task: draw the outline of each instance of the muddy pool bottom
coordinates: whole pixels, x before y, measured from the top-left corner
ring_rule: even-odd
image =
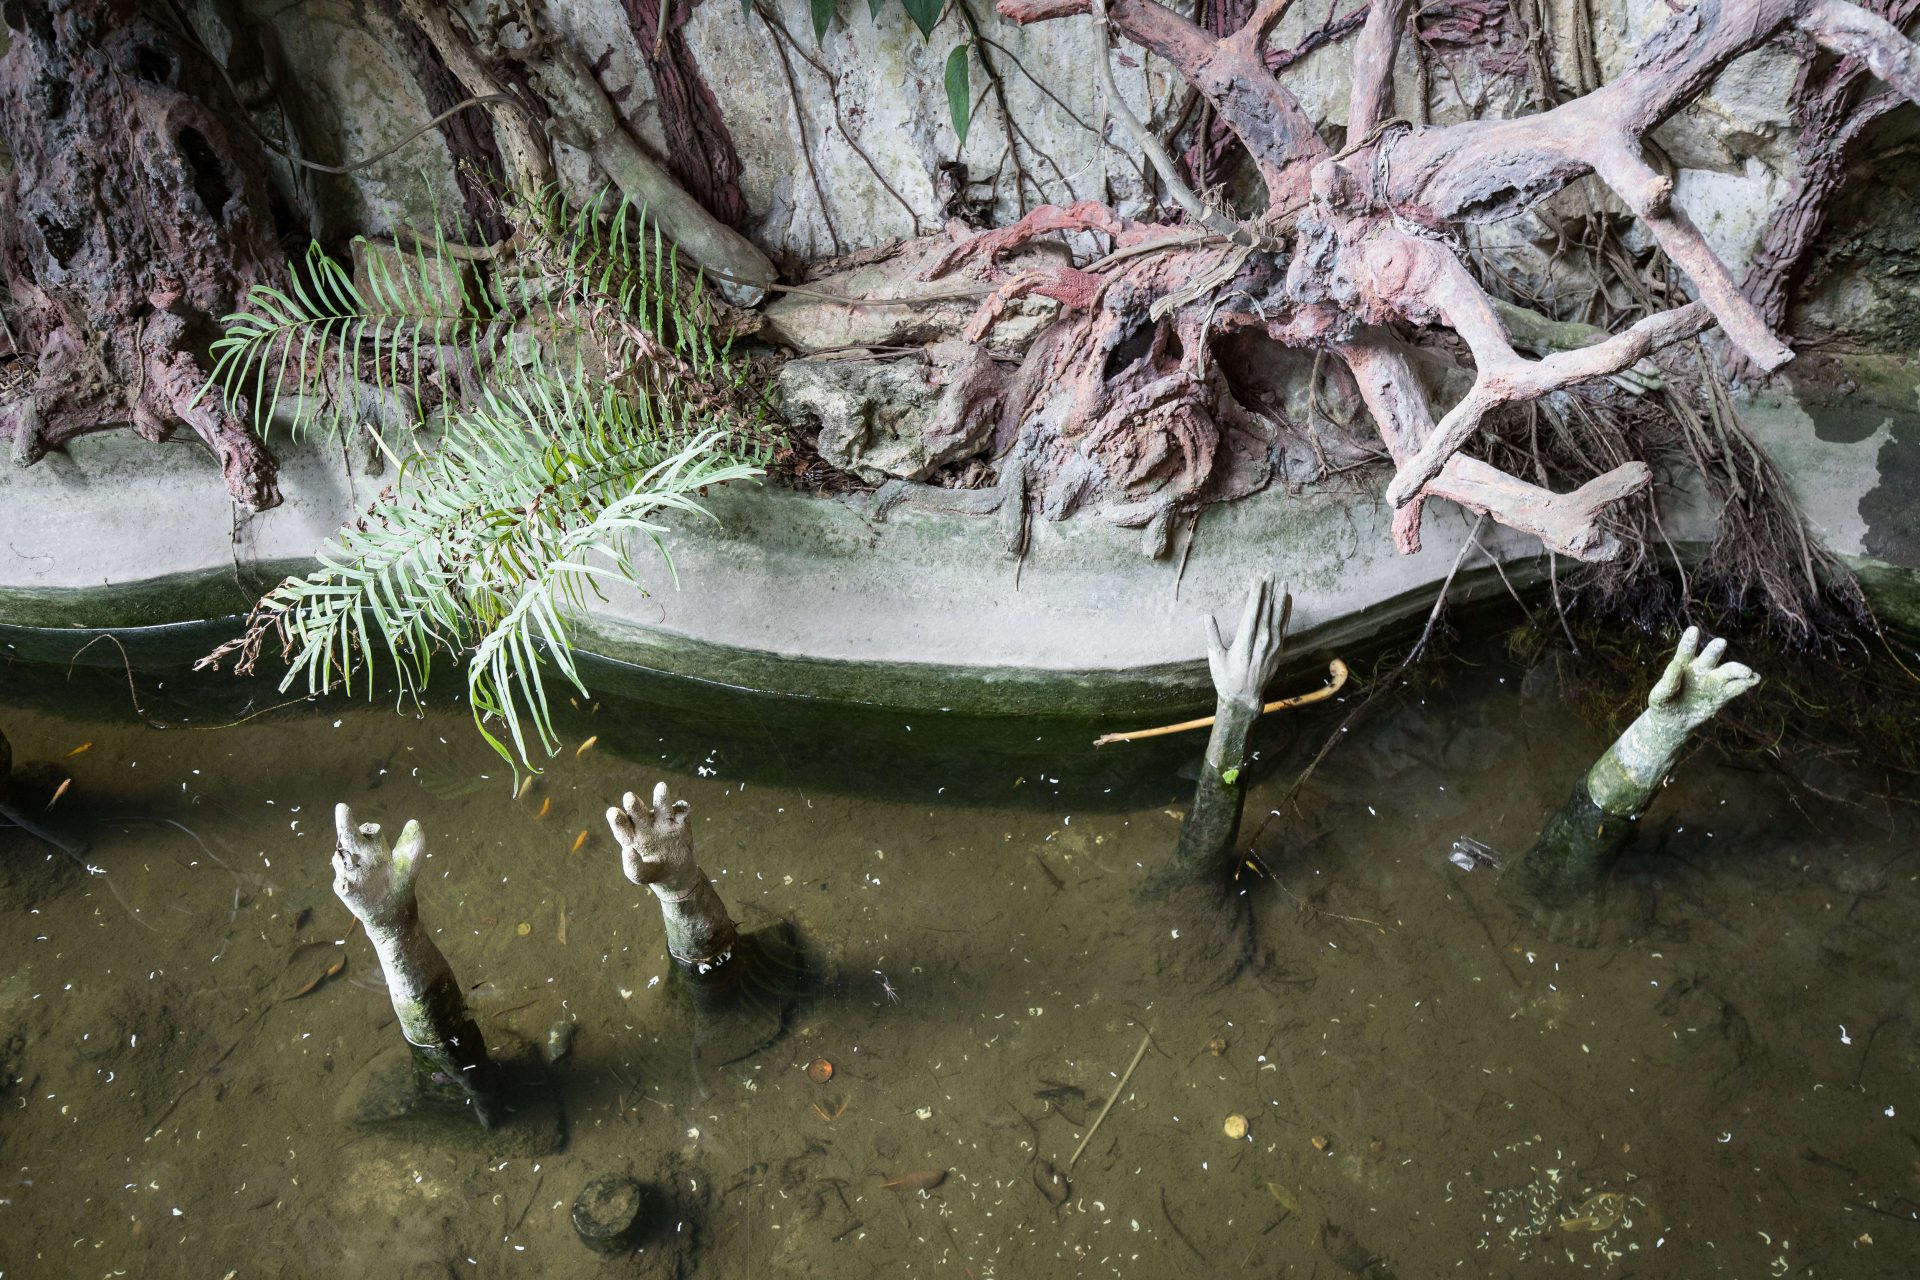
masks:
[[[1825,777],[1820,796],[1700,750],[1684,763],[1594,909],[1541,919],[1518,909],[1494,866],[1448,853],[1467,836],[1510,865],[1608,739],[1561,704],[1551,682],[1488,657],[1364,719],[1308,784],[1301,818],[1262,820],[1347,708],[1338,702],[1260,727],[1239,876],[1257,929],[1254,964],[1223,990],[1183,988],[1160,970],[1173,930],[1137,891],[1171,850],[1204,735],[1090,750],[1097,727],[1029,722],[991,742],[942,718],[865,715],[822,730],[716,694],[565,709],[566,748],[522,795],[456,707],[408,719],[366,704],[293,708],[204,732],[248,708],[188,709],[178,676],[140,674],[137,716],[124,683],[23,666],[0,673],[0,718],[18,761],[56,760],[76,782],[43,818],[75,851],[0,829],[0,1277],[99,1277],[1092,1276],[1909,1276],[1920,1272],[1920,1018],[1909,968],[1920,908],[1913,808]],[[526,1106],[493,1134],[369,1133],[337,1117],[354,1081],[400,1042],[372,949],[330,890],[333,804],[393,831],[417,817],[429,837],[419,908],[497,1057],[533,1064]],[[665,777],[690,804],[698,857],[744,930],[790,923],[814,974],[778,1043],[731,1065],[701,1059],[670,975],[656,902],[623,878],[604,807]],[[631,1244],[600,1255],[575,1235],[582,1191],[611,1177],[634,1224]]]

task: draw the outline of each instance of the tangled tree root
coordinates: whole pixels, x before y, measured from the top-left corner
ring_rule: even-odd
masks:
[[[4,6],[12,46],[0,63],[0,129],[15,165],[0,191],[0,267],[35,368],[24,385],[0,397],[0,433],[22,466],[88,432],[126,425],[158,442],[185,423],[216,453],[232,498],[256,510],[277,504],[276,463],[247,423],[245,411],[208,390],[204,355],[219,318],[236,309],[250,284],[267,279],[281,260],[270,234],[261,163],[248,138],[227,126],[244,115],[220,78],[198,62],[181,35],[136,0],[43,0]]]
[[[1015,367],[966,365],[967,396],[948,397],[941,414],[986,418],[1002,475],[1017,473],[1024,503],[1055,519],[1088,504],[1119,524],[1146,528],[1157,554],[1172,512],[1254,491],[1266,483],[1274,427],[1242,387],[1276,344],[1345,365],[1397,471],[1387,489],[1399,549],[1418,550],[1423,503],[1443,498],[1535,536],[1552,552],[1593,563],[1621,554],[1614,513],[1652,482],[1646,462],[1602,453],[1584,485],[1564,494],[1464,452],[1497,421],[1599,378],[1647,377],[1645,360],[1716,327],[1754,369],[1773,370],[1792,356],[1767,315],[1738,287],[1642,152],[1644,135],[1697,97],[1733,59],[1785,33],[1847,56],[1905,97],[1920,100],[1920,50],[1884,19],[1844,0],[1732,0],[1683,9],[1647,41],[1617,80],[1535,116],[1427,127],[1393,116],[1393,71],[1407,0],[1375,0],[1357,42],[1346,147],[1335,152],[1272,73],[1265,43],[1288,0],[1260,0],[1237,31],[1207,31],[1153,0],[1000,0],[1000,13],[1020,24],[1085,16],[1171,63],[1244,149],[1265,188],[1267,212],[1240,222],[1190,192],[1158,141],[1107,96],[1189,220],[1180,226],[1132,222],[1099,202],[1036,208],[1014,225],[961,239],[937,260],[924,279],[992,260],[1049,232],[1093,232],[1111,247],[1101,259],[1001,275],[964,336],[981,344],[1016,300],[1048,299],[1060,312]],[[1591,174],[1626,205],[1698,298],[1646,315],[1618,333],[1568,339],[1551,322],[1493,297],[1471,272],[1456,230],[1520,214]],[[1415,370],[1414,336],[1462,342],[1472,361],[1472,386],[1438,417]],[[942,419],[933,429],[963,437],[980,424]]]

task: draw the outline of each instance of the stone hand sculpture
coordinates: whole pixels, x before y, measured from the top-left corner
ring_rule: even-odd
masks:
[[[700,976],[720,967],[731,958],[737,935],[736,927],[711,882],[695,860],[686,802],[673,800],[666,783],[658,783],[653,792],[651,809],[627,791],[620,806],[607,809],[608,824],[621,850],[623,870],[631,882],[649,887],[660,901],[670,953],[678,964]]]
[[[1613,815],[1638,817],[1670,770],[1678,751],[1692,732],[1735,698],[1759,683],[1759,677],[1742,663],[1721,663],[1726,647],[1725,639],[1713,639],[1701,651],[1699,627],[1688,627],[1664,673],[1649,695],[1647,708],[1589,771],[1586,788],[1596,804]]]
[[[378,823],[356,824],[347,804],[336,804],[337,846],[332,858],[335,894],[361,922],[382,964],[394,1011],[415,1060],[415,1081],[424,1096],[472,1104],[482,1123],[491,1127],[498,1117],[499,1075],[447,961],[420,921],[414,887],[425,839],[417,821],[408,821],[391,851],[382,840]]]
[[[1284,587],[1276,591],[1269,577],[1261,576],[1252,583],[1232,644],[1224,642],[1215,618],[1206,618],[1209,668],[1216,691],[1216,710],[1193,806],[1182,825],[1174,861],[1175,873],[1189,877],[1205,877],[1224,870],[1236,839],[1245,799],[1239,777],[1249,736],[1263,709],[1262,692],[1272,679],[1283,656],[1292,600]]]
[[[1742,663],[1721,662],[1727,643],[1716,638],[1701,649],[1699,628],[1689,626],[1640,715],[1590,769],[1567,804],[1550,820],[1515,872],[1520,884],[1540,902],[1560,907],[1593,889],[1631,839],[1635,823],[1667,776],[1688,737],[1730,701],[1759,683],[1759,677]]]

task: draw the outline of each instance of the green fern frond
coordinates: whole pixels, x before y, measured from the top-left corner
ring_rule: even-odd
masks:
[[[397,483],[323,549],[317,571],[282,583],[262,600],[237,651],[252,655],[269,630],[282,636],[289,664],[282,688],[371,690],[385,677],[416,703],[440,652],[466,661],[470,705],[481,734],[508,760],[522,765],[557,746],[547,695],[549,673],[584,693],[569,641],[569,625],[608,584],[635,580],[634,545],[644,537],[665,557],[662,516],[705,513],[695,497],[705,487],[757,475],[785,442],[768,423],[764,397],[747,392],[748,365],[711,332],[698,274],[682,282],[676,255],[629,202],[603,199],[574,208],[553,188],[517,204],[517,272],[476,284],[439,234],[415,238],[409,255],[363,246],[360,278],[316,246],[285,288],[257,287],[215,345],[214,379],[233,400],[250,396],[258,422],[289,404],[295,432],[354,425],[363,393],[406,408],[407,440],[374,436],[400,473]],[[445,403],[441,428],[427,433],[429,377]]]
[[[666,512],[706,513],[693,496],[705,487],[758,475],[758,469],[717,452],[718,433],[710,431],[672,448],[644,413],[609,388],[591,396],[574,380],[546,378],[484,392],[477,406],[452,418],[436,447],[411,459],[411,476],[322,550],[320,570],[282,583],[264,600],[264,615],[282,627],[292,658],[281,687],[373,689],[383,669],[392,675],[403,700],[418,700],[436,651],[471,652],[468,667],[469,698],[482,733],[507,758],[530,763],[533,740],[548,754],[556,747],[542,668],[550,660],[564,680],[584,693],[567,638],[567,619],[582,610],[598,581],[632,581],[631,539],[640,534],[658,540]],[[508,743],[486,727],[489,716],[501,720]]]
[[[224,390],[230,410],[239,413],[241,396],[251,398],[256,426],[264,432],[284,407],[296,438],[320,428],[337,434],[368,420],[351,389],[357,381],[414,410],[409,427],[427,416],[424,376],[447,350],[485,354],[497,345],[503,316],[484,291],[467,286],[460,262],[449,255],[444,238],[436,234],[429,243],[416,239],[406,267],[397,269],[385,248],[356,237],[366,268],[366,289],[356,283],[352,271],[314,243],[285,288],[257,284],[248,294],[247,309],[225,317],[222,335],[212,343],[212,381]],[[428,280],[452,281],[458,288],[451,301],[429,294]],[[389,440],[371,423],[388,458],[396,460],[407,443]]]

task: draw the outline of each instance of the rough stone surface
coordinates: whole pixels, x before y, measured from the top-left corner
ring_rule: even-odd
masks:
[[[927,343],[960,335],[980,302],[973,292],[982,282],[985,268],[977,261],[932,283],[921,282],[920,275],[944,252],[945,241],[929,236],[855,256],[845,265],[824,264],[808,281],[804,291],[780,295],[766,306],[764,337],[803,352]],[[1032,296],[1014,304],[993,330],[988,346],[1011,353],[1019,351],[1059,312],[1057,302]],[[1041,244],[1003,258],[1005,272],[1064,265],[1068,256],[1055,246]],[[914,306],[853,306],[833,300],[838,297],[870,299],[921,299]]]
[[[873,483],[892,477],[921,480],[947,459],[933,455],[922,432],[939,394],[928,382],[924,365],[913,359],[887,362],[801,359],[783,365],[779,375],[779,396],[783,414],[791,424],[817,427],[817,448],[823,460]]]
[[[1200,615],[1232,613],[1256,571],[1290,584],[1296,600],[1291,631],[1303,668],[1424,613],[1470,527],[1461,511],[1436,505],[1427,514],[1420,554],[1396,555],[1377,491],[1287,493],[1278,489],[1206,512],[1186,563],[1142,559],[1134,535],[1088,516],[1036,522],[1024,561],[1005,559],[993,520],[922,511],[869,520],[863,496],[827,501],[772,488],[735,487],[708,495],[719,523],[683,521],[666,536],[682,586],[656,561],[641,559],[645,587],[614,590],[579,624],[579,648],[625,664],[731,686],[853,703],[973,712],[1125,715],[1185,709],[1211,701]],[[345,471],[337,452],[286,450],[283,506],[236,523],[226,508],[181,494],[218,494],[218,471],[203,450],[109,435],[76,440],[71,455],[0,477],[0,627],[112,628],[133,644],[173,642],[165,625],[239,614],[278,577],[304,567],[333,528],[375,496],[381,480]],[[1880,407],[1827,440],[1815,428],[1825,411],[1779,391],[1742,407],[1748,426],[1779,457],[1816,532],[1858,569],[1888,619],[1920,624],[1920,555],[1900,505],[1920,469],[1920,370],[1885,361],[1855,372]],[[1489,526],[1480,539],[1521,586],[1545,570],[1536,541]],[[1682,545],[1706,540],[1707,523],[1684,494],[1662,494],[1662,525]],[[65,636],[69,653],[85,631],[11,633],[4,641],[51,658]],[[1502,585],[1471,556],[1455,591],[1501,593]],[[118,534],[125,527],[167,528],[166,539],[133,541]],[[199,653],[230,635],[236,624],[189,638]]]
[[[781,367],[778,384],[782,412],[791,423],[818,428],[816,446],[823,460],[875,484],[889,478],[922,480],[947,463],[979,451],[993,431],[993,419],[980,413],[965,417],[939,412],[947,390],[936,383],[936,368],[916,359],[892,361],[796,359]]]
[[[348,164],[388,149],[434,116],[408,68],[403,51],[370,7],[344,0],[320,0],[290,5],[281,0],[246,0],[250,16],[273,31],[304,114],[313,124],[311,141],[334,151],[305,157],[324,164]],[[454,179],[452,159],[439,131],[430,128],[391,154],[348,175],[318,175],[270,158],[270,176],[285,190],[310,191],[321,204],[316,234],[341,238],[359,232],[390,238],[400,228],[430,226],[438,214],[457,215],[463,199]],[[272,113],[259,124],[268,137],[283,137],[285,122]]]

